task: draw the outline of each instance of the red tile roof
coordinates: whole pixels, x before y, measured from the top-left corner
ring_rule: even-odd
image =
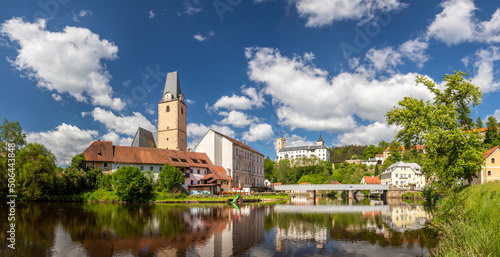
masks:
[[[496,146],[490,149],[485,153],[485,157],[483,158],[487,159],[496,149],[500,149],[500,147],[498,146]]]
[[[378,177],[365,176],[362,178],[364,178],[367,184],[381,184],[380,178]]]
[[[173,166],[186,168],[193,167],[207,168],[213,173],[221,179],[229,179],[229,177],[223,175],[225,171],[221,172],[221,168],[216,168],[205,153],[201,153],[173,150],[155,148],[141,147],[113,146],[112,141],[93,141],[89,147],[83,151],[86,161],[93,162],[107,162],[137,164],[152,164],[161,165],[168,163]]]
[[[383,157],[383,154],[376,154],[375,157]]]
[[[336,181],[332,181],[332,184],[342,184],[340,182]]]

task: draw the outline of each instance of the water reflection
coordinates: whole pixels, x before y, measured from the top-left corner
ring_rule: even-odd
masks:
[[[164,205],[84,204],[39,203],[21,204],[17,205],[17,247],[15,251],[8,250],[6,243],[0,246],[0,256],[281,256],[307,256],[341,254],[364,256],[372,256],[378,254],[391,255],[395,254],[413,256],[422,255],[435,246],[436,235],[425,227],[425,221],[430,217],[423,207],[419,205],[396,202],[384,206],[383,202],[366,199],[352,203],[329,199],[320,199],[315,202],[302,198],[296,198],[284,204],[267,204],[241,205],[238,209],[228,205]],[[5,232],[8,226],[6,212],[2,211],[0,215],[0,229]],[[1,233],[0,238],[5,243],[5,234]]]

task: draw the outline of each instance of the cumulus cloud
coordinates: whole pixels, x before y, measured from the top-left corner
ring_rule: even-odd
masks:
[[[193,36],[193,38],[201,42],[206,40],[207,38],[200,34],[197,34]]]
[[[366,52],[366,57],[371,63],[371,64],[376,71],[389,70],[387,71],[392,72],[395,67],[404,63],[404,61],[409,60],[416,63],[419,68],[423,67],[423,64],[430,58],[425,52],[429,46],[428,42],[423,38],[416,38],[418,39],[409,40],[405,42],[396,48],[389,46],[381,49],[377,49],[373,48]]]
[[[57,158],[57,165],[70,165],[72,157],[83,152],[98,135],[98,132],[94,130],[87,130],[81,129],[75,126],[63,123],[52,130],[45,132],[33,132],[27,133],[27,142],[36,142],[45,145]]]
[[[329,77],[328,72],[314,66],[315,65],[299,56],[291,58],[282,55],[278,49],[253,47],[246,49],[246,55],[249,60],[248,65],[248,75],[251,80],[264,85],[263,92],[271,96],[280,124],[292,129],[299,128],[315,131],[323,131],[336,132],[349,130],[357,127],[355,117],[370,121],[385,121],[384,114],[406,96],[412,96],[417,98],[432,99],[432,94],[424,87],[415,83],[415,73],[402,74],[395,74],[387,78],[375,79],[364,73],[351,73],[343,72],[332,78]]]
[[[250,127],[249,131],[247,131],[242,134],[242,138],[243,140],[248,142],[263,141],[268,140],[274,138],[274,133],[271,125],[269,124],[263,123],[261,124],[252,124]]]
[[[307,19],[306,27],[319,27],[331,24],[335,21],[346,20],[359,20],[366,21],[374,18],[375,14],[378,12],[385,12],[394,10],[398,10],[407,6],[397,0],[288,0],[293,3],[294,2],[300,16],[301,17]]]
[[[187,123],[187,127],[188,147],[194,149],[194,148],[208,131],[210,129],[211,129],[218,132],[230,137],[234,138],[235,137],[235,133],[230,127],[226,126],[222,126],[213,124],[214,125],[207,126],[203,124],[191,123]]]
[[[229,112],[221,112],[218,114],[226,117],[218,123],[225,125],[229,125],[240,128],[248,126],[253,123],[257,122],[260,120],[256,117],[252,117],[242,112],[233,110]]]
[[[108,131],[113,132],[124,135],[134,136],[139,126],[145,129],[152,131],[156,131],[156,127],[146,118],[142,114],[134,111],[132,116],[125,116],[121,115],[119,116],[115,115],[112,111],[108,111],[97,107],[90,114],[93,116],[94,120],[103,123]],[[86,114],[82,113],[82,117]]]
[[[500,60],[500,51],[499,47],[494,46],[490,46],[490,47],[476,51],[475,55],[464,60],[474,60],[474,66],[475,74],[472,79],[472,83],[480,88],[483,93],[488,93],[498,91],[500,88],[500,82],[495,78],[496,72],[494,68],[494,63]]]
[[[153,10],[150,10],[149,13],[149,17],[148,15],[149,19],[153,19],[156,15]]]
[[[311,146],[316,144],[316,142],[315,141],[307,140],[306,137],[303,137],[295,134],[289,135],[287,132],[284,137],[286,138],[286,145],[287,147],[300,146]]]
[[[241,91],[244,96],[241,96],[233,94],[232,96],[223,96],[219,99],[216,102],[212,107],[209,107],[209,109],[218,110],[218,109],[237,110],[249,110],[255,108],[260,108],[264,107],[264,103],[265,101],[262,92],[258,92],[257,89],[243,85]]]
[[[500,8],[498,8],[489,20],[481,22],[474,16],[474,12],[477,8],[474,4],[473,0],[446,0],[441,3],[443,11],[436,15],[436,16],[432,23],[428,26],[427,31],[428,36],[443,42],[450,46],[465,42],[481,42],[496,43],[500,42]]]
[[[352,132],[348,132],[341,134],[339,134],[332,144],[337,146],[354,144],[357,145],[367,145],[372,144],[376,145],[379,142],[383,140],[390,142],[394,138],[396,131],[396,126],[388,126],[387,124],[379,122],[375,122],[366,126],[360,126],[355,128]]]
[[[500,121],[500,109],[499,109],[495,110],[495,111],[493,115],[497,120],[498,121]]]
[[[102,136],[102,139],[105,141],[112,141],[114,145],[123,146],[129,146],[132,144],[133,138],[131,137],[122,137],[113,131]]]
[[[19,18],[12,18],[1,25],[0,33],[19,45],[18,54],[15,60],[10,60],[11,64],[17,69],[24,72],[29,78],[37,81],[39,87],[62,94],[67,93],[79,101],[86,102],[89,96],[92,104],[104,106],[117,110],[122,110],[126,104],[119,98],[113,98],[114,93],[110,84],[111,76],[102,63],[102,60],[112,60],[117,58],[118,47],[104,39],[100,39],[98,35],[85,28],[67,27],[61,32],[53,32],[46,30],[46,21],[41,19],[33,23],[26,22]]]

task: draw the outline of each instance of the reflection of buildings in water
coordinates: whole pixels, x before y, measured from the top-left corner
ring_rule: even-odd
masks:
[[[402,232],[409,230],[414,230],[419,229],[425,227],[426,221],[430,219],[425,210],[423,206],[419,205],[400,205],[398,206],[390,206],[390,211],[382,211],[382,220],[389,226],[393,229]]]
[[[294,205],[314,205],[314,199],[305,197],[293,197],[290,199],[290,203]]]
[[[240,215],[240,219],[233,219],[233,250],[235,254],[244,252],[260,242],[264,241],[265,208],[261,207],[251,206],[246,205],[241,207],[239,211],[235,209],[233,212],[234,215]]]
[[[278,226],[275,227],[276,239],[276,251],[281,252],[285,252],[286,248],[286,242],[316,242],[317,248],[321,250],[324,249],[324,244],[327,243],[329,236],[329,228],[325,227],[319,225],[306,222],[302,222],[292,222],[288,228],[281,228]]]
[[[384,205],[384,201],[382,200],[376,200],[370,199],[370,206],[383,205]]]

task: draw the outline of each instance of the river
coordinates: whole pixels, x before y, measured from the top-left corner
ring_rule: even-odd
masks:
[[[16,203],[16,250],[7,249],[6,233],[1,233],[0,256],[150,256],[311,256],[424,256],[437,245],[436,236],[426,225],[431,216],[422,205],[407,203],[400,200],[387,202],[367,199],[348,202],[344,200],[320,199],[315,202],[304,198],[294,198],[286,202],[274,203],[244,204],[239,206],[198,204],[117,204],[57,203]],[[0,228],[2,232],[8,230],[6,206],[2,205],[0,216]]]

